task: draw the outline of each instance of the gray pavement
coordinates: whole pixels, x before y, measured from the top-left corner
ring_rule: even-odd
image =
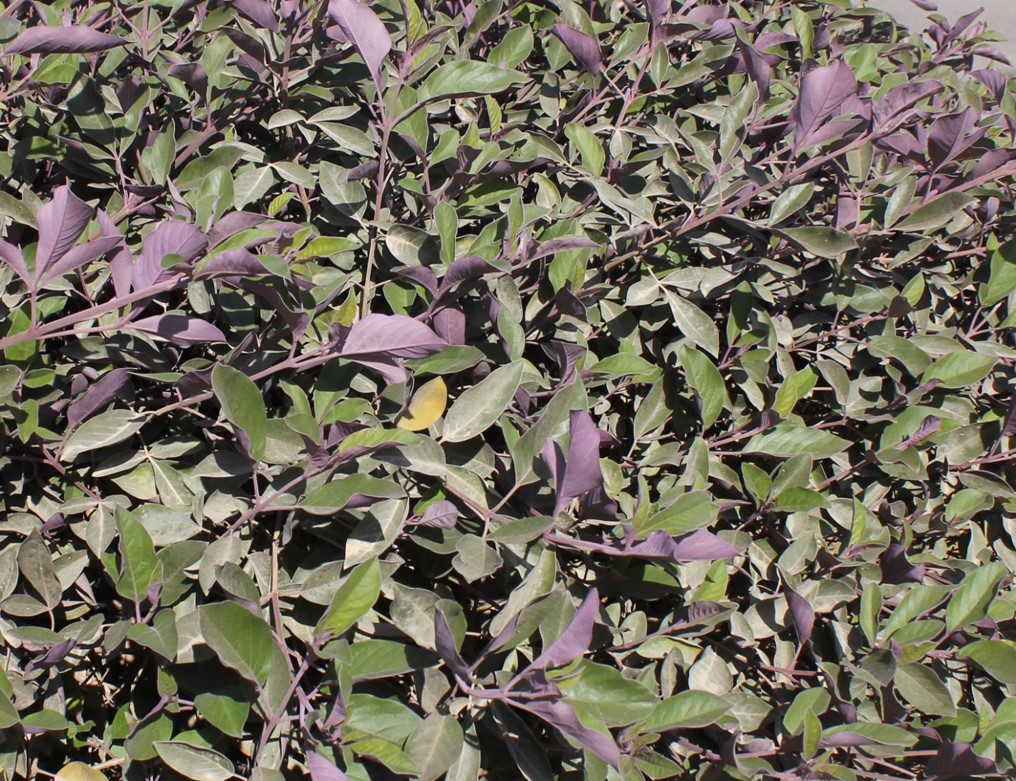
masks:
[[[952,21],[981,6],[984,10],[978,20],[986,23],[989,28],[1003,34],[1008,40],[993,45],[1004,54],[1016,65],[1016,0],[934,0],[938,7],[938,12]],[[927,13],[908,0],[868,0],[867,5],[880,8],[889,12],[913,30],[920,31],[928,26]]]

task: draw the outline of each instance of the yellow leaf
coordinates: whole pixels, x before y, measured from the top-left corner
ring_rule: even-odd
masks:
[[[426,429],[439,419],[445,411],[447,404],[447,387],[441,377],[436,377],[423,385],[417,390],[410,402],[406,411],[397,423],[397,427],[411,431],[418,431]]]
[[[54,778],[54,781],[107,781],[106,776],[101,772],[90,766],[80,762],[71,762],[62,768]]]

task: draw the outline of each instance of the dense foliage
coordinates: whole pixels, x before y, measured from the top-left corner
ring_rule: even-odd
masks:
[[[1016,529],[1012,458],[1016,243],[1013,239],[1014,95],[976,13],[914,37],[880,12],[841,0],[621,3],[304,0],[13,2],[1,10],[0,422],[3,514],[0,524],[0,778],[131,779],[472,779],[886,779],[1009,777],[1016,753]]]

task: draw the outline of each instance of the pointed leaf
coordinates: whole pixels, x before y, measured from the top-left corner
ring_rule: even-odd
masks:
[[[495,423],[513,399],[521,381],[524,366],[522,361],[516,361],[508,365],[498,368],[476,385],[461,394],[445,416],[444,439],[450,442],[459,442],[467,440],[482,433]]]
[[[61,452],[60,461],[71,462],[81,454],[122,442],[128,439],[142,427],[146,420],[145,416],[123,409],[112,409],[86,421],[69,436]]]
[[[850,67],[842,61],[836,61],[830,65],[813,68],[802,77],[799,97],[793,113],[793,119],[795,127],[795,149],[806,148],[816,136],[823,125],[838,114],[841,105],[849,98],[857,94],[858,83]]]
[[[99,32],[90,28],[81,26],[37,26],[25,30],[6,47],[4,55],[24,54],[83,53],[103,51],[126,44],[125,40],[119,37]]]
[[[427,102],[449,98],[497,94],[527,80],[524,74],[517,71],[504,69],[484,63],[470,60],[459,60],[440,66],[426,78],[418,93],[419,102]]]
[[[235,767],[226,757],[209,748],[181,741],[155,741],[153,745],[160,759],[169,767],[186,778],[196,781],[226,781],[234,777]]]
[[[61,186],[54,191],[53,198],[38,211],[37,218],[39,229],[39,241],[36,253],[35,272],[36,281],[45,278],[47,269],[67,253],[80,236],[92,218],[94,210],[73,194],[67,186]]]
[[[245,678],[257,684],[262,684],[272,671],[275,643],[271,628],[263,619],[235,602],[221,602],[202,605],[199,609],[199,624],[204,641],[218,657],[222,664],[236,671]]]
[[[682,692],[659,703],[640,726],[639,732],[661,732],[676,729],[705,727],[715,724],[727,714],[731,707],[727,700],[705,691],[690,690]]]
[[[596,618],[600,607],[598,590],[594,588],[589,591],[567,627],[556,640],[537,657],[532,664],[532,669],[542,669],[548,667],[563,667],[589,651]]]
[[[130,328],[154,334],[184,347],[211,342],[225,342],[226,338],[220,329],[208,322],[196,317],[176,314],[163,314],[133,321],[129,326]]]
[[[156,283],[163,274],[162,261],[168,255],[178,255],[186,261],[190,261],[197,257],[207,247],[207,239],[196,225],[176,220],[170,220],[162,223],[143,240],[141,252],[134,269],[132,282],[135,290],[142,291]]]
[[[379,94],[382,88],[380,75],[382,63],[391,49],[391,39],[383,23],[374,11],[356,0],[329,0],[328,12],[331,17],[341,29],[343,33],[352,43],[366,64]]]
[[[319,637],[326,635],[336,637],[344,633],[374,605],[380,595],[381,583],[381,570],[376,556],[356,566],[344,579],[338,588],[328,608],[316,626],[315,635]]]
[[[261,392],[253,381],[243,373],[229,366],[218,364],[212,369],[211,380],[213,389],[227,419],[245,432],[250,442],[250,457],[257,460],[263,456],[267,440],[267,411]]]
[[[584,32],[563,24],[555,24],[552,28],[552,32],[558,37],[575,59],[589,74],[594,76],[599,73],[602,68],[602,55],[597,41],[592,37]]]

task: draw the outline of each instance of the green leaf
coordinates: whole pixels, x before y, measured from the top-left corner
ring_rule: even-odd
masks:
[[[455,401],[446,414],[443,432],[443,440],[450,442],[462,442],[482,433],[495,423],[511,402],[521,382],[524,365],[522,361],[516,361],[493,371],[476,385],[462,393]]]
[[[939,229],[948,223],[963,209],[974,203],[974,198],[964,193],[947,193],[920,207],[907,217],[895,225],[895,230],[919,232],[929,232]]]
[[[947,388],[960,388],[975,384],[986,377],[993,369],[998,359],[991,356],[964,350],[960,350],[947,354],[930,366],[921,379],[924,384],[934,379],[941,386]]]
[[[227,781],[234,776],[235,769],[232,763],[225,757],[212,749],[181,741],[155,741],[153,745],[161,760],[172,769],[187,778],[197,781]]]
[[[702,348],[714,358],[718,357],[719,349],[719,331],[714,321],[695,304],[669,290],[666,286],[661,286],[666,297],[678,329],[694,344]]]
[[[257,684],[262,684],[271,671],[275,641],[270,627],[264,620],[236,602],[221,602],[202,605],[199,609],[199,625],[204,641],[218,657],[222,664],[236,671],[245,678]]]
[[[315,635],[319,637],[323,635],[338,636],[346,631],[374,605],[380,595],[381,581],[381,572],[377,557],[371,559],[355,567],[339,586],[327,610],[315,627]]]
[[[267,440],[267,413],[263,396],[255,383],[243,373],[229,366],[217,363],[210,374],[213,390],[226,418],[232,423],[245,432],[250,441],[250,457],[258,461],[264,454]]]
[[[770,210],[769,225],[775,227],[804,207],[811,199],[815,190],[815,185],[812,181],[787,187],[775,200]]]
[[[358,494],[370,497],[396,499],[405,495],[404,489],[390,479],[382,479],[363,474],[355,474],[341,477],[314,489],[300,501],[301,510],[310,514],[325,516],[334,514],[343,508],[353,496]]]
[[[565,128],[565,133],[579,151],[583,167],[594,176],[598,177],[602,175],[606,157],[601,141],[595,134],[583,125],[579,124],[567,124]]]
[[[128,639],[154,651],[170,662],[175,661],[178,648],[178,634],[173,610],[161,610],[155,616],[150,625],[133,623],[128,632]]]
[[[943,600],[952,591],[952,586],[940,585],[916,585],[902,599],[882,629],[881,637],[883,641],[887,640],[892,634],[931,610]]]
[[[426,78],[418,93],[418,99],[422,103],[448,98],[497,94],[527,80],[525,75],[517,71],[504,69],[484,63],[468,60],[459,60],[440,66]]]
[[[831,701],[831,694],[823,687],[813,687],[799,691],[783,717],[783,728],[791,735],[798,735],[804,729],[806,714],[821,715],[826,711]]]
[[[1016,642],[1008,640],[978,640],[962,647],[957,653],[957,658],[972,660],[982,667],[987,673],[1000,683],[1011,686],[1016,685]]]
[[[978,294],[982,306],[991,307],[999,301],[1009,296],[1016,288],[1016,240],[1010,240],[999,247],[992,255],[990,262],[990,276],[987,283],[979,287]]]
[[[698,397],[702,419],[702,428],[707,429],[713,425],[728,402],[727,392],[723,378],[713,361],[691,346],[686,344],[681,346],[680,355],[681,363],[687,372],[688,382]]]
[[[654,531],[663,530],[674,537],[709,525],[716,519],[716,509],[708,492],[704,491],[691,491],[680,496],[668,507],[659,511],[641,522],[637,521],[634,525],[639,538],[644,538]]]
[[[808,454],[815,458],[824,458],[843,451],[850,445],[849,441],[823,430],[785,423],[781,423],[772,430],[752,437],[744,447],[744,452],[751,453],[756,452],[778,457],[788,457],[800,454]]]
[[[823,739],[830,738],[842,733],[852,733],[866,739],[873,744],[903,747],[908,747],[917,742],[918,736],[899,726],[887,724],[864,722],[856,722],[835,726],[825,729],[822,734]]]
[[[964,628],[983,619],[987,614],[988,607],[997,592],[998,586],[1007,571],[1004,565],[998,561],[973,569],[964,579],[949,601],[946,611],[946,627],[949,632]]]
[[[428,667],[436,663],[436,657],[430,652],[417,646],[390,640],[370,639],[365,641],[354,643],[351,648],[350,674],[355,678],[369,680],[398,676],[410,672],[415,669]]]
[[[835,259],[847,252],[856,249],[858,245],[851,235],[844,230],[827,227],[803,227],[782,229],[777,231],[812,254],[820,258]]]
[[[432,712],[416,729],[405,744],[405,751],[418,768],[416,777],[422,781],[434,781],[443,775],[461,754],[464,740],[463,730],[455,717]]]
[[[157,572],[161,573],[161,567],[150,536],[142,524],[135,519],[133,515],[122,508],[116,507],[116,522],[119,533],[120,575],[115,588],[121,596],[139,603],[147,597],[147,588],[157,580]]]
[[[659,732],[682,728],[700,728],[718,723],[730,711],[730,704],[725,699],[705,691],[688,690],[666,699],[656,705],[652,712],[640,725],[640,732]]]
[[[773,409],[781,418],[785,418],[792,412],[798,401],[809,393],[814,387],[818,379],[818,373],[809,366],[787,377],[778,390],[773,405]]]
[[[71,462],[80,454],[123,442],[128,439],[142,427],[146,420],[145,416],[123,409],[112,409],[87,420],[78,427],[67,440],[60,455],[60,461]]]
[[[21,574],[41,598],[47,609],[51,610],[61,603],[63,589],[55,571],[52,555],[37,529],[33,529],[18,548],[17,557],[18,568]]]
[[[212,725],[225,734],[234,737],[239,738],[243,736],[243,729],[250,711],[250,704],[238,695],[234,696],[229,694],[205,691],[195,695],[194,702],[197,713]]]
[[[9,729],[20,722],[20,717],[11,700],[7,693],[0,692],[0,729]]]
[[[653,692],[637,681],[624,678],[618,669],[584,660],[577,674],[572,673],[558,682],[566,702],[579,709],[592,714],[607,727],[615,727],[627,725],[648,716],[655,706],[656,698]]]
[[[915,662],[901,665],[897,668],[895,678],[896,687],[905,700],[926,714],[945,716],[956,714],[956,706],[949,691],[937,674],[928,666]]]

